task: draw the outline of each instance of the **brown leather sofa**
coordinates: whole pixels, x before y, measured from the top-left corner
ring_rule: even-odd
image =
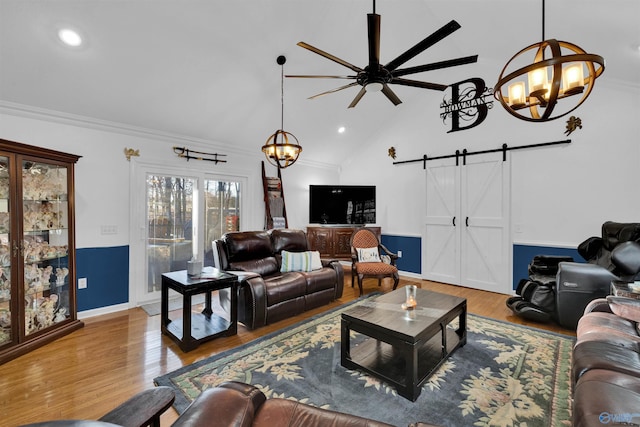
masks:
[[[214,388],[205,390],[180,416],[171,427],[266,427],[285,426],[294,427],[298,426],[311,427],[393,427],[388,424],[364,418],[310,406],[296,401],[278,398],[267,399],[265,395],[258,389],[250,385],[238,382],[225,382]],[[429,424],[417,423],[409,426],[429,427]]]
[[[573,351],[572,371],[573,377],[573,427],[632,425],[640,425],[640,300],[613,296],[597,299],[588,304],[577,328],[577,339]]]
[[[238,320],[251,330],[301,313],[326,304],[340,298],[343,292],[344,272],[342,265],[336,260],[321,259],[321,268],[311,271],[293,271],[281,272],[282,251],[295,252],[310,251],[305,231],[289,229],[275,229],[267,231],[229,232],[213,242],[214,264],[217,268],[237,274],[240,280],[238,299]],[[230,307],[230,296],[228,290],[220,290],[219,295],[221,306],[228,311]]]

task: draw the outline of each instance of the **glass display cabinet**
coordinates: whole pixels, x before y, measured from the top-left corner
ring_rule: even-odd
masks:
[[[79,156],[59,152],[0,139],[0,363],[3,363],[83,326],[77,318],[75,291],[75,247],[73,197],[74,166]]]

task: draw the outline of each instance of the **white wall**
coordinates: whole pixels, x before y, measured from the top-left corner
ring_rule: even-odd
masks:
[[[547,123],[531,123],[511,117],[496,101],[485,122],[475,128],[447,134],[451,122],[443,124],[439,117],[440,109],[434,99],[442,99],[441,95],[413,98],[410,102],[423,102],[423,108],[406,108],[407,101],[398,107],[393,126],[371,137],[365,150],[358,150],[346,157],[342,165],[341,180],[342,184],[374,184],[378,186],[378,222],[388,234],[421,235],[425,199],[424,174],[421,163],[394,166],[386,151],[391,145],[397,149],[397,161],[421,158],[425,154],[431,157],[456,153],[456,149],[472,151],[499,148],[505,142],[509,147],[571,139],[571,144],[511,152],[512,166],[512,222],[521,231],[513,234],[514,243],[549,244],[574,247],[589,236],[599,235],[601,224],[607,220],[640,222],[640,199],[637,195],[638,172],[640,163],[640,87],[623,87],[613,82],[599,82],[586,102],[568,116]],[[572,115],[581,118],[583,127],[567,137],[564,133],[567,119]]]
[[[248,177],[249,186],[246,196],[248,214],[243,223],[246,230],[259,230],[264,228],[264,208],[261,175],[261,162],[264,158],[258,145],[254,153],[239,152],[227,147],[221,147],[214,144],[204,145],[202,141],[191,141],[159,134],[151,134],[135,129],[119,129],[110,124],[85,123],[48,116],[32,117],[0,114],[0,138],[37,146],[49,148],[82,156],[76,166],[75,186],[76,192],[76,244],[78,248],[122,246],[130,244],[130,175],[137,162],[152,163],[193,170],[197,169],[217,173]],[[313,183],[334,183],[338,181],[337,166],[321,165],[302,159],[294,166],[282,171],[290,228],[304,228],[308,221],[308,184]],[[215,163],[181,159],[172,150],[173,145],[209,152],[227,153],[227,163]],[[113,235],[101,235],[101,225],[117,226],[118,233]],[[139,150],[140,156],[127,161],[124,154],[125,147]],[[267,176],[277,176],[276,168],[266,163]],[[133,200],[144,202],[144,194],[134,195]]]
[[[573,247],[590,235],[597,235],[604,220],[640,221],[640,198],[635,195],[640,154],[640,87],[630,88],[599,81],[589,99],[572,114],[581,118],[583,127],[569,136],[572,144],[512,152],[512,221],[522,232],[514,234],[514,243],[553,244]],[[304,228],[308,222],[308,184],[374,184],[378,186],[378,223],[387,234],[421,235],[424,206],[424,174],[421,164],[395,165],[387,153],[389,146],[395,146],[399,160],[449,154],[465,148],[470,151],[499,147],[504,143],[514,146],[567,139],[564,134],[566,117],[551,122],[534,124],[513,118],[496,103],[484,123],[473,129],[448,134],[449,123],[443,124],[439,116],[440,110],[432,95],[410,98],[393,110],[393,126],[368,138],[366,149],[358,149],[346,156],[340,168],[315,164],[309,159],[302,159],[294,166],[282,171],[290,228]],[[263,157],[257,145],[254,153],[244,153],[212,144],[202,151],[217,151],[227,155],[228,163],[216,165],[179,159],[170,148],[174,145],[197,148],[201,141],[186,141],[164,135],[146,134],[129,129],[117,130],[112,127],[87,124],[51,117],[32,117],[0,114],[0,138],[68,152],[82,156],[76,167],[76,210],[77,244],[78,248],[129,245],[129,179],[131,164],[124,158],[124,147],[140,149],[140,156],[132,161],[157,162],[186,168],[207,168],[216,172],[249,176],[249,214],[244,229],[262,229],[264,225],[260,163]],[[100,225],[115,225],[119,230],[117,235],[101,235]],[[267,175],[276,176],[275,168],[267,164]]]

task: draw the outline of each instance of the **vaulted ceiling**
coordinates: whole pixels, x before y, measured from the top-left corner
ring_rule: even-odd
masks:
[[[372,0],[0,0],[0,107],[4,111],[36,111],[173,136],[258,151],[269,135],[280,127],[280,67],[276,62],[277,55],[286,55],[285,74],[352,74],[348,69],[295,45],[301,40],[363,68],[367,63],[366,14],[372,11]],[[376,12],[381,15],[381,62],[388,62],[454,18],[463,27],[407,63],[411,66],[477,54],[480,58],[476,64],[412,75],[415,80],[449,84],[471,77],[482,77],[491,88],[507,60],[523,47],[542,40],[542,0],[377,0]],[[335,151],[354,149],[384,127],[392,126],[396,115],[426,105],[440,105],[444,92],[394,85],[394,90],[403,103],[395,107],[380,93],[368,93],[353,110],[347,108],[359,89],[354,87],[308,101],[309,96],[346,84],[340,79],[284,79],[284,129],[297,135],[304,148],[303,156],[323,163],[337,162]],[[640,2],[636,0],[552,0],[546,4],[545,36],[578,44],[588,52],[605,56],[607,67],[600,80],[640,87]],[[86,41],[81,48],[66,48],[56,38],[57,30],[65,25],[78,30]],[[427,118],[431,125],[446,132],[437,116]],[[345,134],[336,133],[339,126],[346,126]]]

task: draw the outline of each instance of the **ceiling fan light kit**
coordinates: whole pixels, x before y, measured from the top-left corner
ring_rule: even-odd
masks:
[[[286,57],[278,55],[277,62],[281,67],[281,127],[270,136],[262,147],[262,151],[270,163],[280,169],[283,169],[294,164],[297,160],[302,150],[297,138],[291,133],[284,131],[283,121],[284,115],[284,77],[283,66],[286,61]]]
[[[380,64],[380,28],[381,16],[375,13],[375,0],[373,0],[373,13],[367,14],[368,42],[368,65],[363,68],[354,65],[304,42],[298,42],[299,46],[348,68],[356,74],[347,76],[327,75],[289,75],[285,77],[300,78],[327,78],[356,80],[348,84],[310,97],[312,99],[352,87],[362,86],[348,108],[354,108],[367,92],[382,92],[394,105],[398,105],[402,102],[389,86],[393,84],[442,91],[446,89],[449,85],[407,79],[402,76],[477,62],[478,55],[468,56],[439,62],[404,68],[399,68],[427,49],[462,27],[454,19],[385,65]]]
[[[494,89],[494,96],[511,115],[523,120],[535,122],[544,122],[559,118],[573,111],[583,103],[592,91],[596,78],[601,75],[605,67],[605,61],[601,56],[587,53],[575,44],[554,39],[545,40],[544,31],[545,0],[542,0],[542,41],[526,47],[514,55],[507,63],[500,74]],[[567,102],[563,103],[563,108],[555,110],[559,100],[582,94],[573,104]],[[533,57],[527,56],[533,53]]]

